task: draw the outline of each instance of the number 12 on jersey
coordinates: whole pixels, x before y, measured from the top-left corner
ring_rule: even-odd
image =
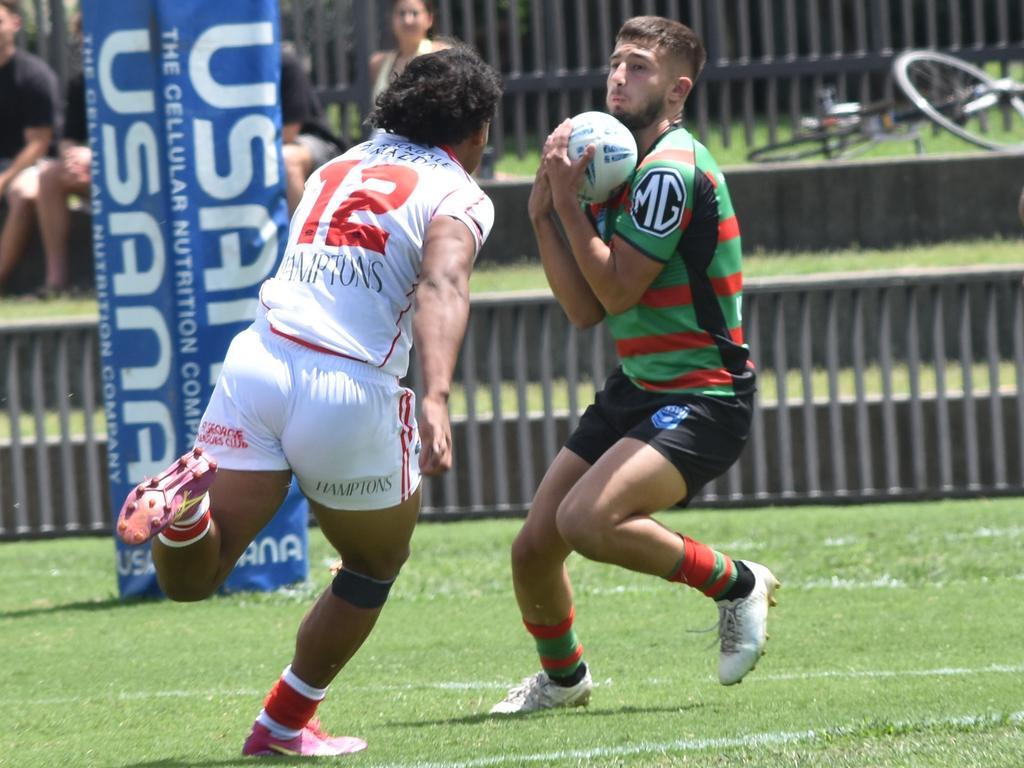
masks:
[[[313,206],[299,233],[297,244],[313,244],[318,232],[326,226],[324,245],[331,247],[352,246],[383,254],[389,234],[384,228],[354,220],[353,214],[363,211],[382,215],[401,206],[409,197],[418,183],[418,174],[413,168],[396,165],[383,165],[363,166],[358,171],[358,176],[353,175],[352,192],[344,198],[333,212],[325,216],[326,207],[360,160],[347,160],[330,163],[320,170],[319,175],[323,185]],[[389,187],[390,191],[385,192],[380,189]]]

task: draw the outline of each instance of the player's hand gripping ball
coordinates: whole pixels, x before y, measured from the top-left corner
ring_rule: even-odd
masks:
[[[588,111],[579,114],[571,118],[572,128],[568,145],[568,157],[575,162],[583,155],[588,144],[596,144],[596,151],[586,169],[583,182],[579,192],[579,200],[588,203],[601,203],[606,201],[616,189],[626,182],[635,169],[637,158],[636,142],[631,132],[613,116],[604,112]]]

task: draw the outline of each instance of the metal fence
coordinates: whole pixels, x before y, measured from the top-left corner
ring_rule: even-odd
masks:
[[[102,384],[98,362],[99,339],[97,321],[60,319],[6,324],[0,328],[0,360],[4,361],[0,391],[0,485],[0,538],[106,530],[111,527],[106,476],[106,450],[117,450],[116,436],[107,436],[103,417]]]
[[[765,125],[771,141],[798,125],[800,116],[814,110],[817,92],[827,83],[835,87],[839,97],[870,101],[892,98],[891,60],[903,49],[918,48],[944,49],[980,64],[997,63],[1004,74],[1009,63],[1024,61],[1024,10],[1018,0],[537,0],[438,0],[437,32],[472,43],[504,77],[506,93],[491,139],[498,153],[524,154],[562,118],[603,105],[607,63],[616,30],[626,18],[640,14],[658,14],[686,22],[702,36],[708,49],[708,63],[689,109],[689,121],[703,141],[715,134],[727,146],[735,141],[752,146],[759,125]],[[317,84],[328,101],[343,106],[342,126],[351,137],[369,108],[370,85],[366,69],[369,53],[392,43],[387,25],[389,0],[326,3],[322,0],[285,0],[284,33],[306,52]]]
[[[1012,268],[748,281],[743,328],[760,372],[752,439],[740,461],[724,476],[705,488],[697,506],[746,506],[781,503],[887,500],[1024,493],[1024,269]],[[441,518],[524,513],[544,471],[615,362],[614,347],[603,326],[582,332],[573,329],[549,293],[475,297],[452,398],[456,452],[455,469],[442,478],[425,480],[425,515]],[[117,435],[105,435],[96,321],[16,323],[0,328],[0,358],[3,362],[0,427],[0,539],[110,529],[110,505],[105,472],[105,451],[118,450]]]
[[[735,142],[749,146],[766,138],[773,140],[797,127],[801,115],[814,111],[817,93],[825,83],[836,88],[838,97],[869,101],[892,98],[891,59],[903,49],[930,48],[948,51],[976,63],[996,65],[1004,75],[1012,62],[1024,62],[1024,5],[1018,0],[437,0],[436,33],[472,43],[504,77],[506,92],[491,138],[498,154],[524,154],[562,118],[603,105],[606,64],[616,30],[625,19],[638,14],[661,14],[691,25],[707,43],[708,65],[690,103],[688,121],[703,141],[715,137],[728,146]],[[281,0],[282,35],[302,53],[318,90],[345,137],[351,140],[363,135],[362,121],[370,108],[369,55],[393,43],[388,25],[390,0]],[[54,64],[63,79],[74,57],[67,51],[64,7],[54,0],[23,0],[34,19],[26,41]]]

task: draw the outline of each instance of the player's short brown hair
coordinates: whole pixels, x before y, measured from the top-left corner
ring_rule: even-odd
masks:
[[[696,81],[706,61],[706,50],[700,37],[689,27],[679,22],[659,16],[637,16],[626,21],[620,29],[616,37],[616,44],[632,42],[651,47],[669,55],[673,59],[686,66],[692,79]]]

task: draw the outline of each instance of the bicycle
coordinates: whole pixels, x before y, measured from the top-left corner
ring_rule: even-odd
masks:
[[[791,161],[821,156],[826,159],[848,159],[864,153],[879,142],[895,140],[913,141],[917,155],[924,152],[919,126],[927,119],[964,140],[989,150],[1024,151],[1024,85],[1009,78],[994,79],[982,70],[956,57],[932,51],[907,51],[894,59],[892,72],[897,85],[912,106],[898,109],[895,101],[864,105],[858,102],[836,102],[831,87],[818,92],[817,116],[802,118],[798,132],[792,138],[754,149],[747,155],[751,162]]]
[[[750,162],[784,162],[819,157],[830,160],[851,159],[866,152],[880,142],[895,141],[912,141],[917,154],[923,154],[924,149],[918,126],[924,119],[917,107],[897,112],[894,102],[881,102],[865,105],[858,102],[835,102],[835,89],[828,87],[817,91],[817,116],[801,118],[799,129],[791,138],[756,148],[747,155]]]
[[[893,61],[893,75],[900,89],[921,112],[936,124],[964,140],[983,148],[998,151],[1024,151],[1024,84],[1007,77],[996,79],[981,69],[963,60],[947,54],[925,50],[904,52]]]

